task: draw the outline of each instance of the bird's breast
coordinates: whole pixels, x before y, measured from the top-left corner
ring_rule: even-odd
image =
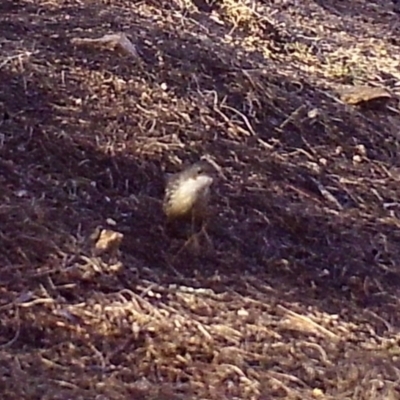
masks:
[[[166,213],[171,218],[182,216],[199,211],[205,207],[209,196],[209,187],[212,182],[212,177],[207,179],[197,180],[189,180],[177,186],[171,193],[166,206]]]

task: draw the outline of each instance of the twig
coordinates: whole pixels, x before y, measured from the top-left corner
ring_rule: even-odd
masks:
[[[278,304],[277,308],[287,314],[292,321],[291,328],[296,329],[296,328],[305,331],[317,333],[321,334],[330,338],[331,339],[338,340],[339,338],[338,336],[324,327],[320,325],[311,319],[305,316],[296,313]]]
[[[19,309],[20,308],[16,307],[16,314],[15,318],[16,318],[18,322],[16,331],[13,338],[9,341],[8,342],[1,345],[0,346],[1,350],[2,349],[12,346],[17,340],[20,335],[21,325],[19,313]]]
[[[279,127],[281,130],[299,114],[305,107],[305,105],[302,105],[299,107],[288,116],[285,121],[283,121]]]
[[[10,56],[4,59],[4,61],[0,63],[0,69],[13,60],[17,59],[21,60],[21,58],[25,56],[25,57],[29,57],[34,53],[27,51],[18,55]]]
[[[251,132],[253,136],[257,136],[255,131],[254,130],[247,117],[242,113],[236,109],[232,107],[226,105],[222,105],[222,108],[225,108],[236,113],[237,114],[242,118],[250,132]]]

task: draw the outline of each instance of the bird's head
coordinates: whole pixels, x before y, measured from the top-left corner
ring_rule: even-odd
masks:
[[[200,161],[183,170],[182,172],[174,174],[169,176],[167,185],[172,187],[173,186],[175,190],[180,190],[184,195],[184,193],[188,196],[197,196],[202,192],[210,187],[214,180],[213,176],[214,172],[212,166],[205,161]]]

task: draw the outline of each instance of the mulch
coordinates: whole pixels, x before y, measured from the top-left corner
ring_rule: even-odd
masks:
[[[350,399],[400,399],[400,255],[399,60],[399,17],[386,2],[353,2],[345,7],[309,0],[300,6],[291,1],[140,1],[5,1],[0,4],[0,387],[1,399],[134,399],[169,400],[192,399]],[[211,158],[223,172],[213,186],[213,218],[208,230],[213,245],[201,243],[201,252],[179,251],[184,241],[165,235],[161,205],[165,172],[175,172],[204,156]],[[113,50],[74,45],[75,38],[96,38],[123,31],[137,48],[138,57]],[[113,255],[93,253],[93,232],[100,228],[123,234],[119,250]],[[346,102],[340,94],[354,87],[382,88],[362,90],[361,101]]]

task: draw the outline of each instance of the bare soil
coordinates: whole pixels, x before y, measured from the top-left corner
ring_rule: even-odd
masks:
[[[169,400],[192,399],[400,400],[400,145],[400,27],[395,5],[386,1],[299,1],[224,0],[214,1],[44,0],[1,0],[0,7],[0,387],[1,399],[132,399]],[[205,155],[212,158],[224,172],[215,184],[212,202],[214,216],[208,231],[213,246],[203,243],[199,253],[187,249],[176,255],[183,242],[165,235],[161,207],[164,172],[174,172]],[[71,40],[78,37],[96,37],[123,31],[137,47],[139,58],[114,51],[72,45]],[[339,90],[357,85],[387,88],[393,96],[385,101],[351,105],[340,100]],[[119,253],[111,257],[91,252],[90,236],[98,226],[124,234]]]

